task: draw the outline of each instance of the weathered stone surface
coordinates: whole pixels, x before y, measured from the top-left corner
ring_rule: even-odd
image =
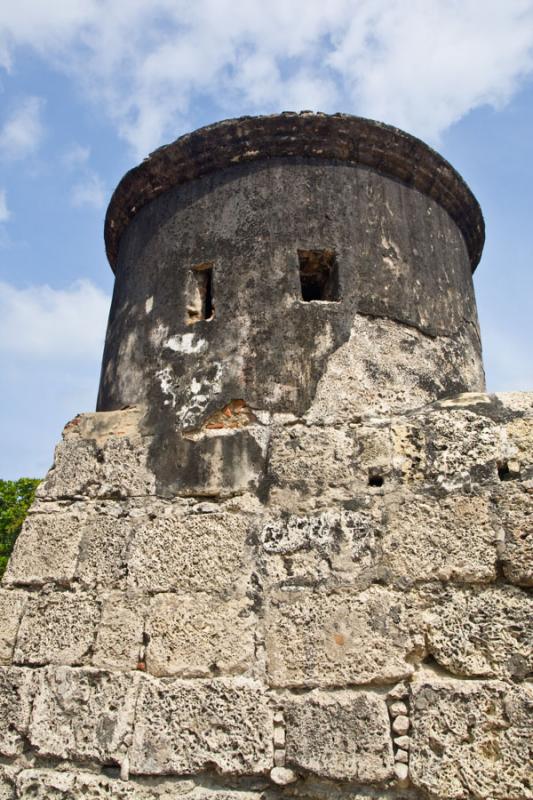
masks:
[[[365,586],[375,578],[380,570],[378,555],[382,511],[371,504],[370,499],[362,499],[363,509],[355,511],[327,511],[311,515],[287,515],[262,521],[258,529],[258,538],[260,545],[260,566],[269,584],[285,587],[321,584],[326,583],[330,586]]]
[[[268,673],[271,685],[284,687],[317,686],[342,686],[348,684],[386,683],[398,680],[413,673],[413,656],[423,650],[423,640],[416,598],[411,598],[380,586],[375,586],[357,594],[346,592],[331,593],[306,591],[279,592],[272,600],[265,621]]]
[[[174,591],[240,592],[246,586],[251,570],[250,557],[246,543],[249,521],[246,515],[226,513],[207,513],[191,514],[175,513],[170,506],[168,512],[138,523],[135,528],[130,549],[128,568],[128,583],[129,587],[157,591]]]
[[[146,665],[149,672],[157,676],[174,675],[185,677],[210,677],[242,673],[251,668],[254,661],[254,625],[256,621],[247,598],[221,600],[215,595],[198,592],[193,594],[159,594],[152,600],[146,630],[148,637],[146,653]]]
[[[316,690],[298,697],[292,698],[284,703],[287,730],[286,734],[287,764],[298,770],[304,770],[327,778],[368,783],[383,782],[392,776],[394,764],[388,714],[385,702],[381,696],[370,692],[357,692],[343,691],[330,694]]]
[[[503,677],[522,679],[533,673],[533,599],[522,590],[498,585],[494,587],[438,590],[434,605],[427,617],[427,648],[440,665],[455,674],[476,677]]]
[[[4,584],[39,585],[50,582],[62,585],[70,584],[75,572],[81,535],[81,518],[75,507],[65,508],[51,504],[48,512],[48,504],[36,503],[28,516],[18,537],[3,579]]]
[[[472,681],[442,681],[432,679],[419,681],[413,688],[412,734],[410,756],[410,776],[414,785],[438,797],[447,798],[493,798],[497,800],[522,800],[532,797],[530,763],[532,695],[530,687],[516,688],[497,681],[490,682]]]
[[[224,774],[240,775],[265,773],[273,766],[272,713],[261,685],[249,679],[241,678],[200,681],[166,680],[147,678],[142,681],[137,707],[134,739],[130,754],[130,768],[132,773],[152,775],[165,774],[191,774],[214,768]]]
[[[356,448],[353,435],[348,430],[313,426],[294,425],[288,428],[278,427],[272,435],[269,463],[270,503],[273,507],[286,508],[291,511],[319,508],[351,497],[356,476],[355,458]]]
[[[496,534],[490,512],[489,500],[484,497],[465,495],[453,495],[438,500],[432,497],[401,493],[390,497],[386,507],[385,534],[383,538],[383,564],[391,578],[407,583],[424,580],[451,580],[469,582],[486,582],[496,579]]]
[[[94,759],[102,763],[121,763],[125,753],[127,740],[132,731],[137,683],[140,674],[109,672],[89,668],[49,667],[40,672],[40,678],[34,704],[29,734],[30,742],[41,755],[78,760]]]
[[[505,430],[512,449],[509,459],[516,463],[517,472],[527,475],[533,463],[533,418],[529,416],[514,419],[505,425]]]
[[[96,634],[96,630],[100,615],[100,604],[84,592],[48,592],[30,596],[19,628],[14,656],[14,663],[38,666],[50,663],[75,665],[85,663],[89,658]]]
[[[130,516],[130,510],[121,503],[105,501],[104,502],[91,504],[81,529],[81,537],[78,561],[74,577],[84,586],[111,589],[125,589],[127,572],[127,546],[132,532],[134,517]]]
[[[193,428],[186,436],[169,436],[160,432],[161,440],[155,438],[150,450],[150,458],[156,451],[157,493],[163,497],[188,496],[223,498],[250,491],[256,492],[263,481],[270,431],[268,426],[250,424],[241,428],[210,428],[209,416],[205,421],[204,407],[196,405],[199,395],[195,394],[190,404],[175,412],[177,416],[181,415],[184,426]],[[164,384],[169,396],[173,400],[178,390],[176,386]],[[204,390],[204,398],[211,392],[209,384]],[[197,371],[194,380],[202,380]],[[179,469],[177,465],[188,465]],[[218,408],[215,413],[222,413]]]
[[[449,492],[467,486],[473,481],[479,482],[497,480],[497,464],[505,452],[505,443],[502,429],[488,417],[479,415],[468,409],[443,401],[438,409],[431,409],[419,417],[425,439],[425,478]],[[466,403],[472,395],[467,394],[463,396]]]
[[[498,545],[498,551],[502,564],[505,577],[512,583],[523,586],[533,586],[533,494],[530,489],[520,487],[515,484],[507,483],[502,485],[494,495],[501,535]]]
[[[148,605],[147,597],[138,592],[123,593],[119,592],[113,592],[102,596],[102,614],[98,629],[92,662],[94,666],[106,669],[117,669],[128,670],[137,668],[141,659],[145,618]]]
[[[10,664],[12,659],[15,643],[20,621],[28,598],[28,596],[25,592],[13,590],[0,590],[0,664]]]
[[[34,676],[31,670],[5,666],[0,668],[0,756],[14,756],[22,752],[27,732],[30,717],[34,686]]]
[[[17,800],[78,800],[82,798],[86,800],[164,800],[174,800],[185,797],[189,800],[260,800],[263,794],[259,792],[234,790],[227,788],[211,789],[195,785],[191,780],[178,778],[154,780],[138,779],[122,780],[88,772],[74,771],[60,771],[48,769],[25,769],[17,776]]]
[[[15,775],[14,770],[8,769],[10,768],[0,766],[0,800],[15,800]]]
[[[372,320],[355,316],[349,340],[340,346],[328,360],[325,372],[318,384],[314,399],[306,415],[308,421],[315,424],[332,424],[352,421],[369,415],[386,414],[397,414],[423,406],[445,392],[448,369],[447,362],[452,359],[466,386],[474,390],[482,390],[485,378],[478,362],[477,351],[467,330],[460,330],[454,338],[429,338],[413,328],[385,319]],[[376,384],[381,387],[376,393]]]
[[[67,425],[63,433],[63,440],[56,448],[54,465],[38,489],[38,496],[42,498],[70,498],[79,496],[112,498],[150,495],[154,493],[156,479],[147,466],[147,443],[140,435],[137,428],[139,418],[138,409],[128,409],[122,412],[125,430],[121,431],[112,426],[110,430],[106,430],[109,414],[105,415],[103,426],[98,413],[81,415]]]

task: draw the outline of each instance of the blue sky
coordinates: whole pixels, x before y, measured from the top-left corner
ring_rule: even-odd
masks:
[[[305,109],[361,114],[398,125],[433,145],[462,173],[481,203],[487,226],[487,244],[475,277],[489,391],[533,390],[531,297],[533,290],[533,0],[328,0],[270,0],[269,5],[255,0],[128,0],[54,0],[19,0],[0,7],[0,364],[2,380],[0,419],[0,477],[42,476],[52,463],[54,446],[65,423],[77,413],[94,409],[103,340],[113,277],[105,259],[102,234],[106,204],[119,178],[152,149],[196,127],[231,116]]]

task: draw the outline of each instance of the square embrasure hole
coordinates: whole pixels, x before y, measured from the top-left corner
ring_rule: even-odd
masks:
[[[340,298],[337,261],[335,251],[330,249],[313,249],[308,250],[298,249],[299,271],[302,299],[307,302],[314,301],[339,302]]]

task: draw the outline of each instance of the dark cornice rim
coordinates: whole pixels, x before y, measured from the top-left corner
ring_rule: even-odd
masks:
[[[283,157],[307,157],[342,161],[371,168],[425,194],[447,211],[462,233],[474,271],[480,259],[485,238],[483,216],[478,202],[461,176],[445,159],[422,141],[399,129],[376,121],[345,114],[328,115],[310,112],[284,112],[276,115],[249,117],[226,120],[196,130],[156,150],[140,164],[126,173],[113,194],[106,214],[104,234],[107,257],[114,271],[116,265],[121,238],[129,222],[142,207],[170,188],[229,167],[245,163]]]

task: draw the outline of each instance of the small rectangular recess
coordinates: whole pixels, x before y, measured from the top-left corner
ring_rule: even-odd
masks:
[[[298,249],[299,273],[302,299],[307,302],[315,301],[330,302],[340,302],[340,292],[338,276],[338,268],[335,251],[330,249],[313,249],[308,250]]]
[[[201,321],[210,321],[214,316],[213,279],[214,261],[198,263],[191,268],[187,288],[186,324],[191,325]]]

